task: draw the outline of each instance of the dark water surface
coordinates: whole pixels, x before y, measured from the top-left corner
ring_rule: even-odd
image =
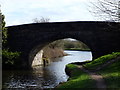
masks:
[[[3,71],[3,88],[25,88],[25,89],[29,88],[33,88],[33,89],[37,88],[41,89],[46,88],[53,88],[58,85],[58,84],[62,82],[66,82],[67,81],[69,77],[66,75],[65,70],[65,66],[70,63],[75,62],[82,62],[87,60],[91,60],[92,59],[92,55],[91,52],[85,51],[66,51],[68,50],[64,51],[69,54],[70,54],[70,55],[59,58],[56,58],[51,61],[53,61],[50,65],[45,67],[39,66],[34,67],[34,70],[32,71]]]

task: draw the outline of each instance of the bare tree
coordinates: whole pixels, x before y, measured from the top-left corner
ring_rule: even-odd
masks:
[[[37,18],[33,19],[33,22],[36,23],[44,23],[49,22],[49,20],[51,19],[42,17],[39,19]]]
[[[103,20],[103,19],[109,21],[111,21],[120,22],[120,0],[96,0],[98,1],[94,3],[92,2],[93,9],[89,11],[92,11],[90,12],[94,13],[94,15],[98,17]]]

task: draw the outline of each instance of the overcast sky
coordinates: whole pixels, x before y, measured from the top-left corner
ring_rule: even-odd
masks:
[[[33,19],[36,18],[42,18],[40,17],[49,18],[50,20],[50,22],[58,22],[75,21],[95,21],[95,17],[90,13],[88,9],[90,8],[89,6],[91,1],[95,1],[93,0],[0,0],[1,8],[2,13],[5,15],[6,26],[22,24],[29,23],[33,23]]]

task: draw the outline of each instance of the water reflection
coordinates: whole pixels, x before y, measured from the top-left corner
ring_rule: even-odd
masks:
[[[32,87],[41,88],[42,83],[40,83],[44,81],[42,77],[45,75],[43,75],[44,73],[42,69],[41,71],[42,67],[38,67],[40,68],[37,68],[37,70],[29,71],[14,71],[8,72],[10,71],[4,71],[4,73],[3,71],[3,77],[6,77],[5,75],[9,74],[8,75],[10,76],[6,76],[8,77],[6,78],[7,79],[3,78],[3,83],[4,83],[3,87],[6,88],[27,88]]]
[[[3,87],[6,88],[33,88],[33,89],[37,88],[41,89],[46,88],[53,88],[59,84],[61,82],[66,82],[68,78],[68,77],[65,72],[65,66],[70,63],[75,62],[81,62],[87,60],[91,60],[92,58],[91,52],[79,51],[65,51],[66,53],[70,54],[70,55],[59,58],[52,59],[53,62],[50,65],[45,67],[45,68],[41,66],[38,66],[34,67],[33,71],[3,71]]]

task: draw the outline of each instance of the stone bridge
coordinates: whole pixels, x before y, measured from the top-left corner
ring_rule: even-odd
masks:
[[[22,25],[12,26],[7,27],[8,29],[9,36],[8,37],[8,43],[11,48],[12,51],[16,51],[21,52],[21,66],[26,68],[30,68],[34,57],[35,57],[36,53],[42,49],[47,44],[56,40],[67,38],[71,38],[76,39],[83,42],[84,43],[90,48],[92,52],[93,58],[96,58],[102,55],[104,55],[113,52],[120,51],[120,30],[117,30],[120,28],[118,24],[120,23],[111,22],[93,21],[79,21],[77,22],[58,22],[40,23],[26,24]]]

